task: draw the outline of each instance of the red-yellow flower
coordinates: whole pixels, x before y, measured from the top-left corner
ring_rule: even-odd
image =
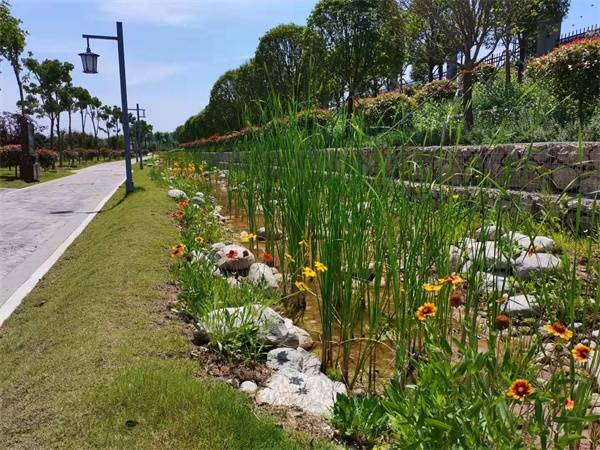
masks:
[[[174,215],[177,219],[180,219],[184,217],[185,216],[185,212],[183,210],[179,210],[175,212]]]
[[[566,326],[559,322],[554,322],[556,323],[547,324],[543,327],[548,333],[554,336],[559,337],[565,340],[570,340],[574,333],[566,327]]]
[[[574,409],[575,404],[573,400],[571,399],[567,399],[564,406],[565,410],[570,411]]]
[[[305,292],[309,290],[307,285],[303,282],[299,281],[297,281],[296,280],[295,285],[300,292]]]
[[[526,397],[531,395],[534,390],[528,381],[524,379],[516,379],[506,393],[508,396],[520,401],[525,401]]]
[[[178,258],[184,255],[186,250],[186,248],[185,244],[180,243],[173,246],[172,245],[171,252],[171,256],[174,258]]]
[[[572,350],[572,354],[576,361],[584,363],[588,361],[593,353],[590,347],[579,342]]]
[[[436,293],[440,291],[442,289],[443,285],[441,284],[436,284],[424,283],[422,287],[427,292],[431,292]]]
[[[437,308],[435,304],[430,302],[427,302],[418,308],[416,313],[417,317],[420,321],[425,321],[428,317],[432,317],[436,316]]]
[[[454,286],[452,287],[457,287],[463,284],[465,281],[463,278],[458,275],[451,274],[453,275],[448,275],[438,279],[439,283],[450,283]]]
[[[183,200],[179,202],[178,201],[178,205],[181,207],[186,207],[190,204],[189,203],[187,200]]]
[[[204,237],[200,236],[196,236],[195,238],[195,242],[200,245],[204,244],[205,240]]]

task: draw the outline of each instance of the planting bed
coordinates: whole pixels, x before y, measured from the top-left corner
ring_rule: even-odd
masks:
[[[550,217],[536,219],[516,202],[492,201],[484,195],[463,196],[450,188],[433,192],[439,181],[420,172],[418,180],[408,167],[391,167],[384,155],[375,155],[369,173],[352,153],[308,152],[299,141],[288,142],[289,136],[272,136],[248,155],[243,166],[229,172],[210,171],[192,154],[166,154],[159,170],[174,189],[168,193],[180,201],[176,216],[181,228],[181,245],[174,247],[175,269],[181,284],[182,311],[195,323],[197,340],[236,360],[263,361],[273,371],[267,379],[236,380],[242,390],[256,396],[257,401],[293,407],[328,418],[342,436],[358,445],[392,444],[414,448],[498,448],[551,448],[571,444],[590,449],[599,442],[595,414],[600,412],[595,346],[600,326],[599,255],[598,227],[590,222],[582,235],[568,231]],[[387,177],[391,170],[399,171],[400,184]],[[577,216],[573,229],[582,230]]]

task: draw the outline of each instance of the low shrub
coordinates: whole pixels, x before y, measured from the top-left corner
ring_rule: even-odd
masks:
[[[0,167],[15,167],[19,165],[20,161],[21,145],[16,144],[13,144],[0,147]]]
[[[388,92],[375,97],[356,99],[355,106],[355,111],[364,117],[365,124],[367,128],[380,127],[390,127],[394,126],[408,118],[416,108],[416,104],[415,100],[402,93],[396,92]]]
[[[428,101],[433,102],[441,102],[453,99],[459,89],[458,85],[455,81],[449,80],[436,80],[426,84],[416,91],[414,97],[418,104]]]

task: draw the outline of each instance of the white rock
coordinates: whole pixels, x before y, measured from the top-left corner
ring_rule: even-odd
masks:
[[[533,253],[531,254],[524,252],[515,260],[513,268],[516,277],[522,279],[528,279],[533,275],[540,274],[555,270],[559,268],[561,263],[559,258],[551,254],[545,253]]]
[[[533,238],[527,235],[520,233],[514,232],[504,234],[503,236],[504,238],[511,241],[517,245],[521,248],[526,251],[530,250],[533,244],[536,252],[552,252],[555,248],[555,242],[551,239],[547,237],[543,236],[534,236]]]
[[[246,381],[242,382],[239,388],[239,390],[243,392],[251,395],[255,394],[258,389],[258,385],[252,381]]]
[[[310,375],[317,375],[320,373],[321,361],[313,354],[301,348],[294,349],[288,348],[277,348],[267,352],[267,366],[274,370],[287,371],[292,371],[301,372]]]
[[[248,276],[248,280],[253,283],[263,283],[269,288],[278,289],[278,282],[273,273],[270,267],[263,263],[254,263],[250,266]]]
[[[227,272],[239,272],[248,270],[255,261],[254,255],[246,248],[242,246],[234,244],[225,245],[217,250],[213,253],[213,259],[220,270]]]
[[[346,394],[347,390],[344,384],[330,379],[323,373],[312,375],[292,370],[275,372],[267,383],[266,387],[257,391],[256,402],[280,406],[297,407],[304,411],[321,416],[330,416],[337,394]]]
[[[536,309],[538,304],[536,299],[532,296],[522,295],[524,294],[520,294],[508,298],[507,303],[503,305],[503,311],[508,314],[513,315],[518,315],[522,316],[529,315]]]
[[[507,250],[504,246],[500,245],[493,241],[488,241],[481,243],[476,243],[479,245],[472,245],[468,250],[468,258],[477,263],[477,262],[482,261],[487,269],[492,269],[501,270],[509,268],[513,263],[512,255],[508,254]]]
[[[308,351],[315,344],[309,333],[305,330],[295,325],[291,319],[284,318],[284,322],[288,330],[289,334],[297,337],[298,341],[298,346]]]
[[[496,236],[498,232],[498,227],[494,225],[486,225],[476,230],[474,235],[476,240],[483,241],[496,241]]]
[[[234,277],[230,277],[226,278],[226,280],[229,285],[229,286],[234,288],[239,287],[240,284],[239,280]]]
[[[177,189],[170,189],[167,193],[167,195],[171,198],[180,200],[183,199],[188,199],[187,195],[184,191]]]

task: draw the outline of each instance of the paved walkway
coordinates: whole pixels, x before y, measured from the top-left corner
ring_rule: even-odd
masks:
[[[0,325],[10,314],[91,220],[124,180],[124,161],[119,161],[97,165],[77,171],[74,175],[20,189],[0,190]]]

